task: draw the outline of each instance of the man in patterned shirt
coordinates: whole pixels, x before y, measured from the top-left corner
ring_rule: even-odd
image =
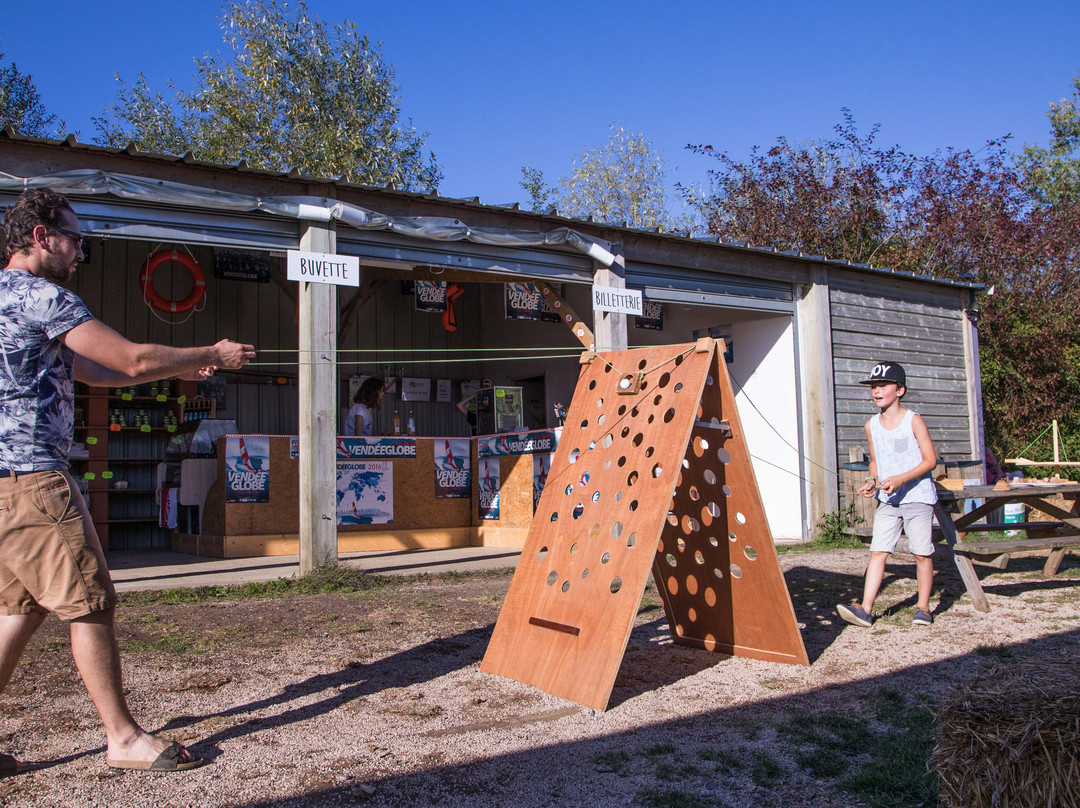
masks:
[[[66,198],[54,191],[35,189],[24,192],[2,219],[7,265],[0,273],[0,603],[0,691],[6,686],[28,642],[50,610],[69,623],[73,656],[84,683],[102,719],[107,737],[107,764],[113,767],[170,771],[192,768],[200,763],[180,744],[170,744],[144,731],[131,716],[123,691],[119,656],[114,630],[115,592],[84,500],[66,468],[73,429],[73,381],[78,380],[94,386],[125,386],[168,377],[203,378],[217,368],[237,369],[255,357],[253,347],[224,339],[212,346],[185,348],[133,343],[94,318],[79,298],[59,285],[71,279],[83,255],[80,225]],[[0,753],[0,776],[25,769],[13,756]]]

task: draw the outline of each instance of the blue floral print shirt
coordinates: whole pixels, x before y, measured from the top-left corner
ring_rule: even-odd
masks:
[[[93,317],[80,298],[66,289],[23,270],[5,269],[0,272],[0,429],[0,468],[20,472],[67,469],[73,430],[74,393],[74,354],[57,337]]]

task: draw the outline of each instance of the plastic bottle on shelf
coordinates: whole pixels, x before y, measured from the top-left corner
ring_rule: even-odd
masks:
[[[393,435],[397,436],[401,434],[401,421],[399,412],[396,409],[393,414],[392,425],[392,429]]]
[[[410,408],[409,415],[407,421],[407,434],[410,436],[416,436],[416,423],[414,413]]]

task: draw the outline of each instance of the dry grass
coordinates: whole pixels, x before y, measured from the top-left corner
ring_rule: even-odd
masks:
[[[939,803],[946,808],[973,808],[1041,806],[1074,806],[1080,803],[1080,669],[1073,658],[1053,661],[1037,659],[993,667],[986,675],[955,687],[945,698],[939,713],[938,745],[932,756],[939,772]]]

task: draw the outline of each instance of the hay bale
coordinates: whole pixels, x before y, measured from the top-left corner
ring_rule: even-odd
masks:
[[[1080,667],[1075,660],[1049,661],[1032,659],[996,667],[978,678],[954,686],[946,696],[938,713],[937,745],[932,758],[939,775],[939,802],[945,808],[1061,808],[1080,805]]]

